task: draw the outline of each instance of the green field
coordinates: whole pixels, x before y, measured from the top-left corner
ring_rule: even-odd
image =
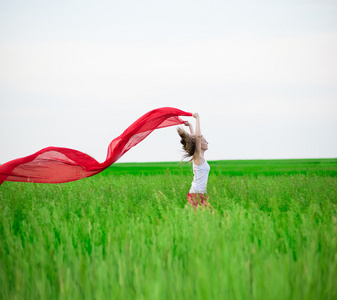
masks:
[[[192,180],[191,165],[176,162],[166,163],[116,164],[102,173],[93,177],[70,183],[56,185],[6,182],[0,187],[0,299],[260,299],[337,299],[337,159],[317,159],[313,160],[219,161],[210,162],[211,170],[208,185],[210,201],[216,211],[199,211],[195,213],[186,204],[186,196]]]
[[[285,159],[283,160],[234,160],[210,161],[208,162],[211,167],[211,174],[218,175],[242,176],[245,175],[263,175],[267,176],[280,175],[309,174],[324,175],[335,177],[337,176],[337,159]],[[191,174],[191,165],[185,162],[162,162],[158,163],[118,163],[113,165],[104,172],[103,175],[124,175],[128,174],[137,175],[143,175],[164,174],[167,172],[180,175],[184,174],[187,175]]]

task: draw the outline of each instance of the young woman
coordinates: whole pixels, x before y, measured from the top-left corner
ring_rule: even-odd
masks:
[[[189,122],[185,122],[185,126],[189,126],[190,130],[190,134],[181,128],[178,128],[178,134],[180,135],[183,148],[186,153],[183,157],[184,158],[192,157],[194,178],[191,187],[187,196],[187,202],[191,205],[196,209],[199,205],[202,206],[211,207],[208,201],[209,197],[207,195],[207,182],[210,169],[209,165],[205,159],[204,156],[205,151],[208,150],[208,143],[205,138],[201,135],[200,124],[200,118],[198,113],[194,113],[193,116],[196,120],[196,130],[195,135],[192,126]]]

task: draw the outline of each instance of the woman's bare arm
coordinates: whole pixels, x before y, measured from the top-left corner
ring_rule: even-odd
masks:
[[[193,116],[196,120],[196,130],[195,132],[196,142],[195,157],[198,158],[200,156],[201,152],[201,135],[200,122],[200,118],[198,113],[194,113]]]
[[[191,136],[192,135],[194,135],[194,130],[192,124],[190,122],[186,121],[184,124],[185,126],[189,126]]]

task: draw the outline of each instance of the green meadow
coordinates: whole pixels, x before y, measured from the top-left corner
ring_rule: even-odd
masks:
[[[196,212],[187,205],[186,196],[192,180],[191,165],[177,162],[161,163],[115,164],[104,172],[93,177],[65,184],[43,184],[4,182],[0,189],[0,299],[226,299],[337,299],[337,159],[212,161],[208,185],[208,191],[213,210],[200,210]]]

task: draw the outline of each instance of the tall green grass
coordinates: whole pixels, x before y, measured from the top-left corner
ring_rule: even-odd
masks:
[[[330,158],[328,159],[292,159],[270,160],[233,160],[209,161],[212,173],[218,175],[242,176],[245,175],[263,175],[268,176],[305,174],[314,175],[312,174],[337,177],[337,158]],[[191,173],[191,168],[190,164],[174,162],[169,162],[161,163],[155,162],[153,163],[118,163],[114,164],[109,168],[103,172],[103,175],[117,174],[122,175],[132,174],[133,175],[143,175],[164,174],[169,170],[170,173],[179,175],[183,174],[187,175]]]
[[[186,197],[193,175],[165,173],[148,175],[121,175],[105,174],[72,183],[53,185],[15,183],[5,182],[0,189],[0,299],[274,299],[337,299],[337,178],[325,175],[303,174],[268,176],[259,174],[239,176],[211,172],[208,185],[211,203],[216,211],[200,211],[196,213],[186,205]]]

